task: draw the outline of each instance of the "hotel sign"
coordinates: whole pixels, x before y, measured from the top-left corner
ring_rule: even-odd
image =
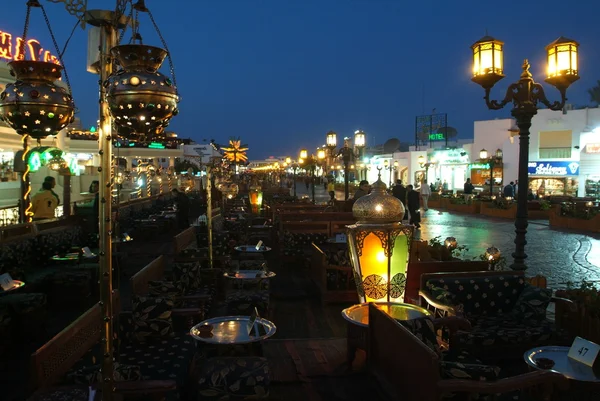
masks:
[[[50,53],[50,51],[46,50],[41,46],[40,42],[35,39],[28,39],[25,44],[21,37],[15,37],[11,34],[6,32],[0,31],[0,61],[13,61],[24,60],[26,55],[30,60],[37,61],[52,62],[50,63],[60,64],[58,58]]]
[[[536,162],[528,162],[528,175],[545,176],[575,176],[579,175],[579,162],[569,161],[538,161]]]

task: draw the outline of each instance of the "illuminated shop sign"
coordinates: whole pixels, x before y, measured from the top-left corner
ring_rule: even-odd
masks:
[[[460,148],[461,149],[453,149],[439,150],[433,153],[433,157],[440,165],[447,164],[465,164],[469,163],[469,155],[464,149]]]
[[[484,170],[488,170],[490,169],[490,165],[487,163],[472,163],[474,164],[469,164],[469,166],[471,169]]]
[[[591,144],[587,144],[585,149],[586,153],[591,154],[595,154],[600,153],[600,143],[589,143]]]
[[[571,161],[538,161],[536,162],[528,162],[528,175],[547,176],[575,176],[579,175],[579,162]]]
[[[438,132],[436,133],[430,133],[429,136],[429,141],[443,141],[445,140],[445,136],[444,133]]]
[[[12,61],[25,59],[25,51],[30,60],[37,61],[52,62],[50,63],[60,64],[58,58],[50,53],[50,51],[46,50],[41,46],[40,42],[35,39],[28,39],[25,46],[24,46],[22,38],[13,36],[12,34],[6,32],[0,31],[0,60]]]

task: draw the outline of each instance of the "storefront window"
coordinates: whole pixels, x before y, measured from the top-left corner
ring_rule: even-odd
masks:
[[[545,159],[561,159],[559,158],[570,159],[571,157],[572,149],[569,147],[564,148],[539,148],[539,157]]]

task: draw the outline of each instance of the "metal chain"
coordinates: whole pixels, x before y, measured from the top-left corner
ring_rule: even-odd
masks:
[[[120,44],[127,30],[127,27],[132,19],[133,15],[133,5],[132,7],[131,5],[129,14],[127,18],[127,24],[122,30],[117,41],[117,45],[121,45]],[[137,24],[137,18],[135,21],[134,28],[132,29],[135,29],[135,24]]]
[[[62,59],[62,56],[57,42],[53,32],[47,15],[44,7],[40,4],[41,9],[46,23],[50,33],[52,41],[55,47],[56,53],[57,51],[57,56],[63,68],[64,76],[65,74],[65,79],[69,92],[70,96],[73,98],[72,88],[71,87],[66,67]]]
[[[29,24],[31,9],[32,6],[29,1],[27,4],[27,9],[26,13],[24,29],[22,37],[23,55],[23,59],[25,59],[26,55],[26,44],[28,31],[29,27]],[[20,49],[17,49],[17,53],[18,51]]]
[[[173,62],[172,63],[171,53],[168,48],[167,44],[162,35],[156,23],[150,10],[148,8],[147,12],[154,27],[157,32],[162,44],[164,48],[167,52],[167,56],[174,87],[177,95],[179,95],[178,90]]]

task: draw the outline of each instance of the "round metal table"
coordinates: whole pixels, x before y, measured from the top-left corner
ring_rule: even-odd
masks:
[[[361,349],[366,351],[368,338],[368,325],[369,321],[368,308],[369,303],[358,304],[342,310],[342,316],[347,322],[347,362],[351,365],[354,360],[357,349]],[[431,312],[421,307],[412,304],[404,303],[381,302],[373,304],[395,319],[401,321],[411,320],[429,316],[431,316]]]
[[[563,346],[543,346],[528,350],[524,355],[524,360],[529,366],[537,370],[544,370],[560,374],[569,379],[577,381],[600,383],[600,372],[598,372],[588,366],[568,358],[569,347]],[[555,365],[548,369],[544,369],[538,366],[536,362],[537,358],[545,358],[553,361]]]
[[[275,272],[267,272],[263,270],[241,270],[231,273],[224,273],[224,277],[232,279],[249,280],[258,280],[271,278],[276,276]]]
[[[208,319],[193,327],[190,331],[191,336],[197,340],[210,344],[220,345],[247,344],[264,340],[274,335],[276,331],[276,327],[274,323],[266,319],[258,317],[256,319],[254,328],[249,333],[248,326],[250,316],[226,316]],[[202,336],[200,330],[200,326],[212,325],[211,336]],[[262,325],[264,332],[261,336],[255,325]]]

